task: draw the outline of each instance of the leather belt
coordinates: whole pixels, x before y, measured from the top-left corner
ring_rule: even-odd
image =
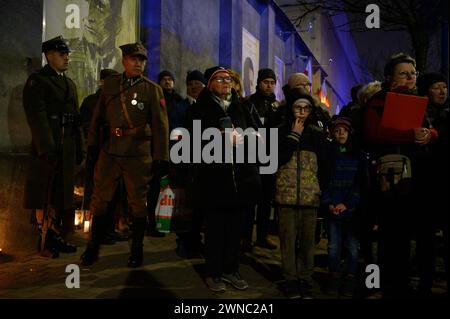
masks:
[[[117,137],[125,136],[129,136],[144,135],[145,133],[145,126],[139,126],[141,127],[125,128],[120,127],[112,128],[111,129],[111,134]]]

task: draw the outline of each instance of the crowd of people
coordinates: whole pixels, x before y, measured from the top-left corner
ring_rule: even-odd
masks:
[[[168,70],[161,71],[156,84],[143,76],[148,53],[140,43],[122,45],[124,74],[109,70],[101,71],[102,86],[96,94],[86,99],[81,110],[81,123],[74,120],[59,126],[60,113],[54,94],[59,94],[66,113],[77,115],[76,87],[63,75],[68,66],[68,48],[62,38],[56,38],[42,44],[48,63],[44,70],[30,77],[24,90],[24,105],[33,136],[33,166],[28,179],[30,186],[44,185],[34,202],[26,201],[26,208],[35,209],[41,226],[48,219],[50,203],[54,210],[50,227],[57,235],[57,247],[45,239],[43,250],[73,252],[77,249],[65,241],[73,203],[66,193],[59,195],[49,189],[63,190],[63,183],[74,183],[67,175],[72,174],[76,162],[81,164],[77,142],[83,130],[87,143],[85,201],[93,215],[91,238],[81,258],[82,265],[91,265],[100,257],[100,245],[124,238],[114,230],[114,207],[120,204],[131,218],[132,242],[128,267],[140,267],[144,262],[143,239],[146,227],[153,236],[165,236],[156,229],[155,214],[161,177],[168,175],[172,184],[185,191],[192,214],[189,229],[177,232],[177,254],[182,258],[204,257],[206,266],[205,283],[213,292],[224,292],[229,284],[236,289],[245,290],[249,285],[239,272],[240,256],[255,246],[270,250],[279,248],[269,233],[272,214],[278,227],[282,272],[285,282],[282,290],[288,298],[313,298],[316,234],[318,216],[324,217],[328,242],[329,279],[325,288],[328,294],[355,296],[361,266],[377,262],[381,273],[381,290],[385,298],[411,297],[410,278],[412,264],[410,244],[415,241],[419,284],[416,295],[430,298],[435,274],[438,229],[443,233],[444,256],[448,286],[448,215],[445,209],[448,205],[448,102],[446,77],[438,73],[418,74],[414,58],[402,53],[391,56],[384,68],[385,81],[360,84],[352,89],[352,101],[332,117],[313,94],[308,76],[302,73],[291,74],[286,84],[279,83],[273,70],[266,68],[259,69],[255,93],[244,98],[239,73],[224,66],[189,71],[186,77],[187,97],[183,98],[174,88],[175,76]],[[192,133],[194,120],[201,120],[201,131],[213,128],[220,130],[223,144],[231,143],[234,149],[245,148],[249,142],[237,129],[277,129],[257,138],[264,144],[278,142],[278,168],[275,174],[262,174],[258,169],[263,163],[227,161],[226,147],[220,160],[212,163],[172,163],[169,157],[169,146],[188,136],[172,133],[183,127]],[[382,120],[388,92],[428,97],[428,102],[421,127],[413,127],[407,130],[382,126]],[[277,85],[282,85],[285,99],[277,102],[273,91]],[[378,245],[376,255],[371,251],[375,233]],[[36,176],[36,165],[40,165],[40,176]],[[252,240],[256,221],[256,238]]]

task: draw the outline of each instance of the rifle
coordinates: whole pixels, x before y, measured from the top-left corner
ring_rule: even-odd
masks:
[[[51,207],[54,183],[56,172],[52,169],[49,174],[47,183],[46,188],[46,195],[44,204],[43,215],[43,220],[41,229],[40,248],[40,252],[41,256],[55,258],[59,256],[59,252],[48,245],[45,244],[49,241],[50,236],[53,236],[52,232],[54,232],[53,227],[53,221],[51,216],[50,218],[50,210],[55,208]]]
[[[59,234],[55,228],[54,221],[56,217],[55,209],[52,205],[55,180],[58,172],[62,172],[62,161],[61,157],[64,145],[65,131],[65,126],[70,123],[74,122],[73,115],[64,113],[61,116],[61,137],[56,150],[56,167],[51,167],[48,177],[46,188],[46,193],[43,212],[43,221],[41,231],[41,235],[40,248],[41,256],[55,258],[59,256],[59,250],[51,244]],[[53,213],[50,217],[51,210]],[[64,204],[64,197],[62,201]]]

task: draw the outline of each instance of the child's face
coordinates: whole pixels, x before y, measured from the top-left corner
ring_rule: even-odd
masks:
[[[292,107],[292,110],[293,114],[296,119],[300,119],[303,123],[310,114],[312,109],[311,106],[303,102],[297,102],[299,103],[295,103]]]
[[[349,133],[346,128],[343,127],[343,126],[339,126],[335,128],[333,132],[334,137],[338,144],[342,144],[341,145],[346,143],[349,135]]]

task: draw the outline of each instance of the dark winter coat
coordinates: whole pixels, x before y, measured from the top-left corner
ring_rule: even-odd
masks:
[[[185,122],[185,116],[187,108],[189,104],[184,103],[183,98],[179,94],[174,91],[170,92],[163,89],[164,96],[166,103],[167,112],[169,124],[169,133],[175,128],[179,127],[183,127],[183,123]]]
[[[28,123],[31,130],[32,140],[30,165],[26,180],[24,195],[24,209],[42,209],[47,201],[47,188],[50,180],[54,190],[51,202],[56,209],[70,209],[73,205],[74,171],[76,163],[81,163],[82,157],[82,148],[81,131],[79,125],[78,100],[75,83],[66,76],[60,76],[47,64],[43,69],[31,75],[28,79],[23,92],[23,102]],[[52,166],[46,159],[51,159]]]
[[[201,164],[192,164],[193,172],[193,188],[194,204],[203,207],[213,207],[217,208],[230,207],[234,207],[238,205],[253,204],[257,202],[261,193],[261,183],[256,164],[246,163],[212,163],[208,164],[203,162]],[[189,110],[188,127],[191,133],[191,138],[195,138],[192,134],[192,120],[201,120],[202,133],[205,129],[212,127],[217,128],[222,130],[222,125],[220,119],[229,116],[234,127],[239,128],[246,129],[251,121],[250,115],[247,109],[242,106],[237,95],[233,89],[231,105],[225,111],[219,103],[213,97],[211,91],[205,88],[197,99],[197,103]],[[225,145],[224,138],[222,134],[222,145]],[[209,142],[202,142],[203,146]]]
[[[324,188],[321,200],[322,204],[326,207],[331,204],[335,206],[341,203],[347,207],[347,210],[336,216],[330,213],[328,216],[333,219],[346,219],[352,217],[352,216],[356,209],[360,199],[359,190],[358,172],[359,166],[358,157],[349,150],[348,147],[339,145],[333,142],[330,159],[331,165],[331,175],[329,184]]]
[[[247,107],[256,125],[255,129],[264,127],[268,128],[272,128],[277,127],[281,124],[283,116],[281,111],[280,104],[276,99],[275,94],[266,95],[257,90],[257,92],[253,94],[249,97],[245,99],[243,103],[245,107]]]
[[[83,101],[80,107],[80,119],[81,125],[85,139],[87,139],[89,128],[94,112],[95,107],[100,98],[101,93],[101,89],[98,89],[95,93],[87,96]]]

